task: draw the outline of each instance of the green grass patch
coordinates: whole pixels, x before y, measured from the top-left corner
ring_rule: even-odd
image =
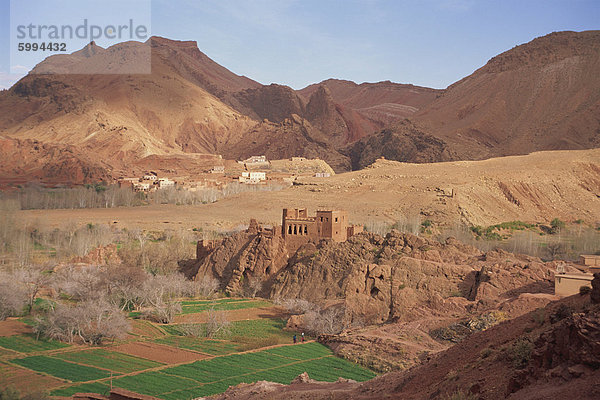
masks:
[[[35,371],[43,372],[56,377],[74,382],[81,382],[105,378],[110,376],[110,372],[92,367],[85,366],[76,364],[55,358],[44,356],[32,356],[26,358],[11,360],[12,363],[28,368]]]
[[[35,321],[33,317],[29,316],[25,316],[25,317],[18,318],[19,321],[29,326],[33,326],[35,323]]]
[[[36,298],[34,301],[34,309],[38,311],[41,311],[46,312],[55,308],[57,303],[51,300],[42,298]]]
[[[69,397],[76,393],[96,393],[105,395],[109,394],[110,388],[108,384],[100,382],[94,382],[92,383],[86,383],[67,387],[54,390],[50,392],[50,396],[54,396]]]
[[[512,233],[514,231],[521,231],[529,229],[535,229],[538,227],[534,224],[531,224],[520,221],[511,221],[489,226],[485,228],[478,226],[473,226],[469,229],[478,237],[482,237],[488,240],[498,240],[507,239],[510,235],[503,235],[499,232],[504,231],[509,231]]]
[[[54,355],[54,357],[73,362],[80,363],[101,368],[110,370],[119,373],[126,373],[139,371],[160,366],[162,363],[157,362],[129,355],[103,349],[96,349],[92,350],[87,350],[76,352],[67,352]]]
[[[42,339],[36,340],[35,336],[30,334],[26,334],[24,335],[16,335],[4,337],[0,337],[0,347],[1,347],[23,353],[27,353],[52,350],[68,347],[71,345],[61,342],[52,340]]]

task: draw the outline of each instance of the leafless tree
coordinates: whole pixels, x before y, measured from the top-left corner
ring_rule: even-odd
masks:
[[[40,290],[49,283],[50,279],[43,266],[36,265],[32,265],[27,267],[21,267],[13,272],[13,278],[22,288],[22,289],[27,295],[29,310],[33,309],[34,302]]]
[[[25,230],[21,230],[16,232],[16,236],[13,240],[13,247],[14,247],[17,264],[21,267],[28,265],[31,259],[33,248],[33,243],[29,234]]]
[[[262,280],[258,277],[255,277],[251,276],[246,279],[244,287],[244,295],[250,297],[255,298],[257,294],[258,293],[262,290],[263,284]]]
[[[193,291],[195,296],[206,298],[210,298],[214,297],[220,286],[219,282],[216,278],[208,276],[204,276],[192,282]]]
[[[215,310],[213,306],[207,313],[206,334],[207,337],[212,338],[218,336],[226,335],[230,333],[231,322],[228,320],[227,315],[224,310]]]
[[[21,284],[15,280],[13,275],[5,272],[0,272],[0,321],[5,320],[7,317],[17,315],[21,313],[27,303],[27,294]]]
[[[152,308],[149,310],[145,310],[141,317],[147,319],[152,320],[159,323],[166,324],[172,323],[176,315],[182,311],[181,303],[176,301],[170,300],[159,300],[152,303]]]
[[[204,337],[206,334],[206,330],[204,324],[194,323],[187,323],[183,324],[178,324],[177,327],[181,335],[193,337]]]
[[[142,289],[144,304],[151,308],[143,315],[160,323],[171,323],[176,315],[181,312],[181,304],[174,299],[188,293],[190,285],[183,275],[179,274],[174,274],[166,276],[150,276],[144,283]]]
[[[285,300],[276,299],[275,303],[282,306],[287,309],[287,311],[291,314],[299,315],[303,314],[320,309],[318,306],[306,300],[302,299],[283,299]]]
[[[344,307],[332,306],[326,309],[317,311],[312,311],[304,315],[304,320],[308,331],[317,334],[336,334],[341,332],[346,327],[344,322],[345,312]]]
[[[340,305],[331,306],[324,309],[317,305],[302,299],[288,299],[275,301],[279,304],[286,308],[291,314],[303,315],[303,321],[306,331],[316,335],[323,334],[337,334],[347,327],[345,319],[345,307]]]
[[[125,316],[121,311],[102,300],[80,302],[76,306],[60,305],[43,317],[37,317],[34,323],[33,329],[38,336],[42,335],[51,338],[72,343],[78,338],[83,342],[89,344],[101,344],[108,339],[123,338],[130,328],[129,324]]]
[[[118,265],[108,267],[102,271],[102,280],[106,290],[106,295],[109,302],[123,310],[139,309],[143,304],[144,300],[144,296],[141,289],[145,282],[149,276],[142,268]]]
[[[101,269],[94,266],[71,266],[63,268],[56,272],[51,283],[51,287],[58,293],[63,293],[71,297],[76,300],[82,301],[103,298],[106,293]]]

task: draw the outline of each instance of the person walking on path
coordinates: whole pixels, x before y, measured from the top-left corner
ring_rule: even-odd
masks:
[[[304,332],[302,332],[301,335],[301,342],[303,343],[305,340]]]
[[[293,337],[293,343],[296,344],[297,342],[297,337],[295,334]]]

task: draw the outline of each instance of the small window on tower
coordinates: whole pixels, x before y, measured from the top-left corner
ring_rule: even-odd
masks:
[[[338,217],[336,217],[335,220],[335,222],[338,222]]]

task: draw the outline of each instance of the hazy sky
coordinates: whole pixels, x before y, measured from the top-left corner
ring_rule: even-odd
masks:
[[[285,84],[297,89],[328,78],[348,79],[358,82],[388,80],[437,88],[443,88],[469,74],[486,63],[490,58],[513,47],[554,31],[600,29],[600,0],[338,0],[151,0],[151,33],[172,39],[197,41],[200,49],[217,62],[236,73],[247,76],[264,84],[275,83]],[[10,0],[0,0],[0,87],[9,87],[20,76],[11,74],[10,45]],[[43,5],[54,4],[59,11],[63,0],[26,0],[32,17],[44,22]],[[63,12],[63,17],[77,20],[77,16],[93,4],[99,5],[105,2],[79,0],[79,8]],[[110,6],[104,10],[110,15]]]

